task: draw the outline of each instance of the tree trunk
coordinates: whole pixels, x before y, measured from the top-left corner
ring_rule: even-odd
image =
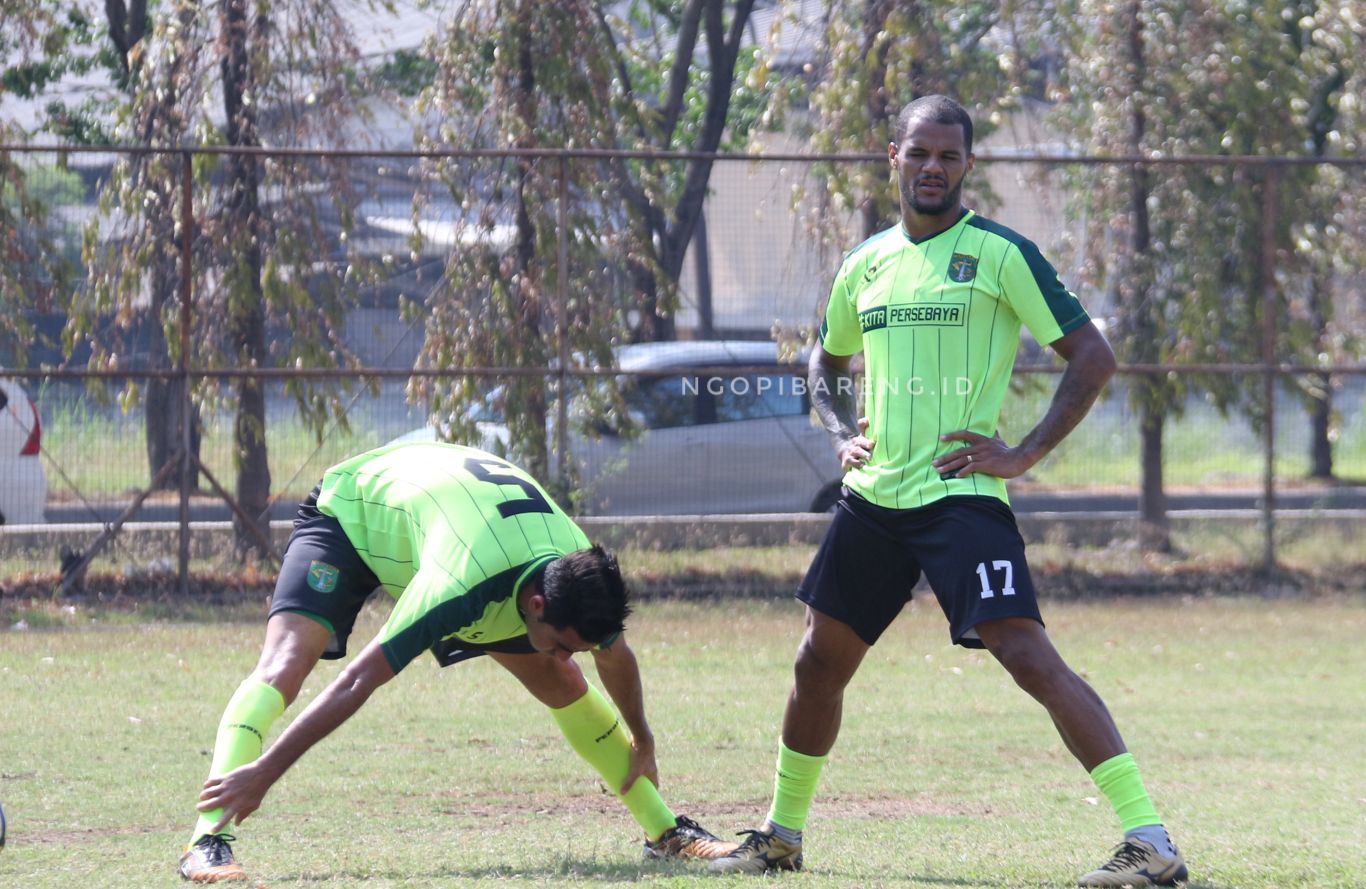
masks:
[[[717,150],[724,135],[734,88],[735,70],[743,37],[752,12],[754,0],[740,0],[734,4],[728,27],[724,20],[726,3],[722,0],[706,0],[702,14],[710,70],[700,136],[692,151],[713,152]],[[681,275],[689,245],[693,238],[704,207],[712,164],[710,159],[700,158],[689,161],[678,201],[669,218],[661,237],[660,268],[671,286],[676,286]],[[658,284],[648,290],[645,302],[655,315],[648,323],[655,340],[673,339],[677,335],[674,311],[660,312]],[[672,130],[663,134],[662,149],[674,146]]]
[[[1163,436],[1165,417],[1160,410],[1145,406],[1140,421],[1141,482],[1140,503],[1140,542],[1145,550],[1160,552],[1170,552],[1172,548],[1163,476]]]
[[[249,155],[230,155],[228,162],[228,191],[224,209],[234,255],[227,282],[231,293],[228,329],[241,366],[251,369],[267,366],[264,295],[262,289],[262,230],[259,205],[261,174],[257,157]],[[259,534],[269,540],[268,506],[271,480],[268,461],[264,383],[258,378],[241,378],[236,384],[238,405],[234,429],[235,457],[237,472],[236,497],[244,512],[255,518]],[[226,46],[222,67],[227,143],[232,146],[259,147],[254,106],[243,100],[254,82],[248,45],[249,23],[245,0],[224,0],[221,7],[222,29]],[[256,536],[234,516],[239,550],[262,550]],[[258,12],[257,29],[265,29],[264,12]]]
[[[1310,424],[1310,479],[1329,481],[1334,478],[1333,453],[1331,434],[1333,405],[1331,378],[1326,374],[1317,374],[1312,377],[1313,393],[1308,400],[1308,405]]]
[[[195,458],[200,454],[201,430],[199,410],[191,404],[188,418],[182,418],[187,400],[184,380],[152,378],[147,381],[144,395],[146,444],[150,478],[154,478],[167,461],[180,449],[182,421],[190,422],[190,447]],[[175,290],[175,261],[157,258],[150,281],[152,306],[149,313],[148,336],[149,364],[156,370],[170,369],[172,365],[162,320],[164,307]],[[180,467],[161,484],[161,490],[179,490],[184,469]],[[190,464],[188,485],[191,491],[198,489],[199,475],[196,465]]]
[[[541,281],[535,261],[537,230],[528,208],[530,190],[533,186],[534,160],[522,156],[518,161],[516,200],[515,280],[513,294],[517,302],[517,316],[526,331],[523,341],[536,350],[544,341],[542,327],[544,310],[541,298]],[[536,2],[517,3],[516,24],[518,53],[517,82],[511,85],[514,104],[522,123],[522,133],[517,148],[535,148],[537,125],[533,39],[528,19],[535,14]],[[514,386],[520,390],[519,410],[525,417],[531,434],[520,444],[524,469],[536,479],[547,479],[549,467],[549,435],[546,387],[543,380],[522,377]],[[528,364],[545,363],[546,355],[528,355]]]
[[[1163,479],[1163,432],[1165,403],[1169,395],[1160,381],[1145,377],[1135,384],[1140,400],[1141,473],[1140,512],[1140,543],[1146,549],[1168,553],[1172,548]],[[1149,176],[1146,166],[1135,165],[1131,176],[1132,252],[1134,263],[1130,272],[1128,310],[1133,320],[1133,356],[1141,363],[1157,363],[1161,357],[1158,338],[1159,320],[1153,285],[1151,258],[1151,231],[1147,204],[1150,191]],[[1130,154],[1141,154],[1146,133],[1146,115],[1139,99],[1144,87],[1146,68],[1139,0],[1134,0],[1128,8],[1129,40],[1129,82],[1133,111],[1130,123]]]
[[[1309,379],[1309,394],[1306,399],[1310,422],[1309,437],[1310,479],[1328,481],[1334,479],[1332,431],[1332,378],[1327,374],[1314,374]],[[1315,356],[1329,351],[1331,306],[1330,290],[1323,283],[1316,269],[1310,276],[1309,310]]]
[[[1312,392],[1308,405],[1310,416],[1310,478],[1321,480],[1333,479],[1332,408],[1332,380],[1327,374],[1311,378]],[[1346,63],[1336,58],[1328,73],[1318,81],[1312,94],[1307,120],[1313,157],[1327,157],[1332,132],[1338,120],[1338,109],[1332,98],[1344,88],[1348,80]],[[1309,303],[1315,355],[1322,355],[1327,351],[1333,307],[1332,300],[1321,269],[1315,268],[1311,273]],[[1294,29],[1297,46],[1303,48],[1303,41],[1310,38],[1299,30],[1299,17],[1293,17],[1285,21],[1285,25]]]
[[[697,298],[699,321],[699,337],[703,339],[712,339],[716,337],[709,251],[705,211],[699,217],[694,236],[693,248],[697,286]]]

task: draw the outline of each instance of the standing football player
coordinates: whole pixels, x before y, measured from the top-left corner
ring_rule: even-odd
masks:
[[[527,473],[483,451],[446,443],[390,445],[335,465],[300,508],[277,581],[258,666],[231,697],[220,721],[210,772],[200,795],[199,818],[178,867],[183,878],[201,883],[247,879],[233,853],[227,828],[256,812],[268,790],[301,755],[354,714],[373,692],[430,649],[442,667],[485,654],[510,672],[551,714],[573,749],[600,773],[646,833],[645,855],[656,858],[714,858],[733,849],[684,816],[675,816],[659,795],[653,736],[647,723],[637,661],[623,634],[629,598],[614,557],[590,541]],[[360,606],[378,586],[396,599],[385,626],[263,754],[264,740],[320,658],[342,658]],[[590,651],[611,701],[585,680],[572,655]]]
[[[813,404],[833,439],[846,474],[844,498],[796,596],[807,605],[805,634],[799,648],[779,746],[775,793],[766,823],[730,855],[710,863],[716,872],[761,872],[802,867],[802,833],[821,769],[839,734],[844,690],[868,651],[907,601],[923,572],[948,619],[953,643],[989,650],[1020,687],[1044,706],[1066,745],[1113,806],[1125,834],[1108,862],[1079,880],[1085,887],[1173,885],[1188,873],[1102,700],[1061,658],[1046,633],[1004,481],[1020,475],[1044,458],[1084,417],[1116,367],[1110,345],[1032,242],[962,206],[961,189],[973,166],[971,118],[959,104],[943,96],[926,96],[901,109],[887,156],[899,183],[901,222],[852,250],[837,273],[808,375]],[[1049,409],[1035,427],[1014,447],[997,436],[998,415],[1010,379],[1022,324],[1068,362]],[[865,354],[866,418],[857,419],[849,371],[852,355]]]

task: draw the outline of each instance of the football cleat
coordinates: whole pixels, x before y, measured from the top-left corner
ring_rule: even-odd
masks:
[[[233,881],[243,881],[247,879],[244,869],[235,861],[229,843],[236,840],[234,836],[226,834],[206,835],[184,851],[179,863],[179,874],[186,880],[203,883],[211,883]]]
[[[1178,850],[1173,857],[1165,857],[1151,844],[1141,839],[1133,838],[1125,841],[1115,848],[1109,861],[1098,869],[1082,876],[1077,884],[1081,887],[1127,887],[1131,889],[1152,886],[1175,886],[1188,880],[1188,870],[1185,862]]]
[[[738,848],[738,844],[721,840],[686,816],[677,816],[675,826],[667,830],[656,840],[652,842],[647,839],[644,845],[644,857],[648,859],[686,859],[690,858],[711,859],[721,858]]]
[[[789,844],[773,834],[771,827],[764,830],[748,830],[739,832],[748,836],[742,844],[727,856],[712,861],[708,869],[715,873],[745,873],[760,874],[774,870],[801,871],[803,861],[801,844]]]

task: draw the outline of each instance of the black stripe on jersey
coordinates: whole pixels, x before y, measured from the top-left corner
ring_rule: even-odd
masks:
[[[473,586],[460,596],[444,600],[413,623],[382,644],[383,652],[396,673],[423,652],[451,633],[478,620],[492,603],[506,600],[514,594],[517,579],[531,562],[526,562],[513,566],[490,577]]]
[[[972,298],[975,293],[976,280],[974,276],[964,307],[963,335],[965,355],[970,347],[971,335],[968,318],[972,304]],[[937,478],[943,484],[946,495],[950,490],[947,479],[938,473],[931,461],[926,467],[925,477],[920,486],[922,506],[924,502],[924,487]],[[963,225],[959,231],[949,252],[950,260],[944,264],[944,282],[948,282],[952,264],[952,257],[956,255],[967,226]],[[938,449],[940,437],[943,433],[943,408],[944,394],[941,390],[936,402],[938,410],[937,429],[934,440]],[[942,330],[938,330],[937,358],[939,363],[936,379],[941,381],[945,379],[943,365]],[[947,290],[941,289],[941,302]]]
[[[537,512],[541,520],[550,545],[566,552],[576,549],[578,544],[570,531],[568,545],[561,546],[557,541],[549,520],[551,515],[561,519],[566,517],[558,513]],[[500,521],[513,520],[520,534],[528,551],[534,551],[538,548],[530,540],[526,529],[522,523],[524,519],[536,520],[530,512],[511,516],[501,517]],[[498,528],[489,519],[485,518],[485,526],[503,553],[504,559],[510,562],[511,558],[503,545]],[[450,478],[460,484],[462,489],[473,502],[478,503],[467,483],[468,479],[464,476],[448,471]],[[550,495],[530,475],[523,472],[547,503],[558,509],[558,505]],[[506,489],[507,485],[498,484],[498,488],[503,495],[503,502],[519,499]],[[498,462],[507,465],[511,470],[522,472],[519,468],[505,460],[494,457]],[[477,484],[488,484],[492,483],[474,479]],[[487,575],[487,570],[481,565],[479,569]],[[465,472],[462,464],[459,472]],[[564,522],[555,523],[562,526]]]
[[[450,478],[460,484],[462,490],[470,499],[477,507],[478,501],[474,494],[466,483],[467,479],[473,478],[465,468],[463,460],[458,470],[459,474],[453,471],[447,470]],[[485,526],[492,538],[498,545],[503,554],[505,561],[511,561],[496,528],[480,510],[475,510],[484,520]],[[529,552],[533,548],[519,519],[515,524],[519,533],[523,536],[524,542]],[[510,498],[510,493],[506,490],[504,485],[494,484],[503,497],[503,502],[507,502]],[[493,484],[492,482],[475,479],[476,484]],[[504,461],[500,460],[498,462],[511,466]],[[505,521],[500,515],[500,521]]]
[[[1090,317],[1061,282],[1055,268],[1047,261],[1033,242],[1008,227],[979,216],[974,216],[966,224],[1002,238],[1015,246],[1027,264],[1036,284],[1061,331],[1065,334],[1087,322]]]
[[[902,508],[900,498],[905,478],[906,471],[910,463],[910,457],[913,452],[915,410],[909,412],[909,420],[906,438],[907,458],[903,460],[898,480],[896,508]],[[915,378],[916,347],[921,330],[912,328],[910,332],[910,369],[909,378]],[[890,328],[885,350],[888,357],[887,372],[889,378],[899,370],[890,346]],[[912,279],[918,281],[929,259],[928,250],[922,248],[918,253],[922,264]],[[898,265],[897,274],[900,275],[906,251],[904,247],[897,252]],[[885,436],[886,430],[885,425],[893,412],[888,408],[882,412],[884,416],[884,438],[878,440],[887,440]],[[906,237],[913,244],[919,245],[919,241]],[[916,290],[912,289],[910,297],[914,300]],[[881,396],[885,402],[888,396],[884,391]],[[894,285],[892,292],[896,290]]]
[[[390,504],[367,500],[363,498],[348,498],[334,491],[330,493],[333,499],[340,500],[350,503],[364,503],[368,506],[375,506],[398,512],[406,516],[408,515],[407,511]],[[364,552],[374,559],[396,565],[411,565],[413,560],[402,560],[384,556],[378,556],[356,547],[356,542],[348,537],[348,541],[360,552]]]

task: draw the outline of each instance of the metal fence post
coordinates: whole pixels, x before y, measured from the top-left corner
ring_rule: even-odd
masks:
[[[556,294],[557,302],[556,325],[558,353],[558,390],[555,442],[554,476],[557,483],[564,484],[566,477],[567,450],[568,402],[567,384],[570,355],[567,307],[568,257],[568,159],[561,154],[558,165],[557,236],[557,283]]]
[[[1275,472],[1276,435],[1277,340],[1276,257],[1281,167],[1272,162],[1265,169],[1261,239],[1261,277],[1263,289],[1262,350],[1265,409],[1264,446],[1265,454],[1262,501],[1263,547],[1262,570],[1269,577],[1275,571],[1277,562],[1275,534],[1276,487]]]
[[[178,378],[181,382],[180,430],[181,454],[179,514],[178,590],[181,596],[189,595],[190,532],[190,486],[193,475],[193,465],[191,418],[192,402],[189,372],[189,354],[191,341],[192,259],[193,228],[192,187],[192,154],[184,151],[181,156],[180,257],[180,313],[179,318],[180,352],[177,364]]]

